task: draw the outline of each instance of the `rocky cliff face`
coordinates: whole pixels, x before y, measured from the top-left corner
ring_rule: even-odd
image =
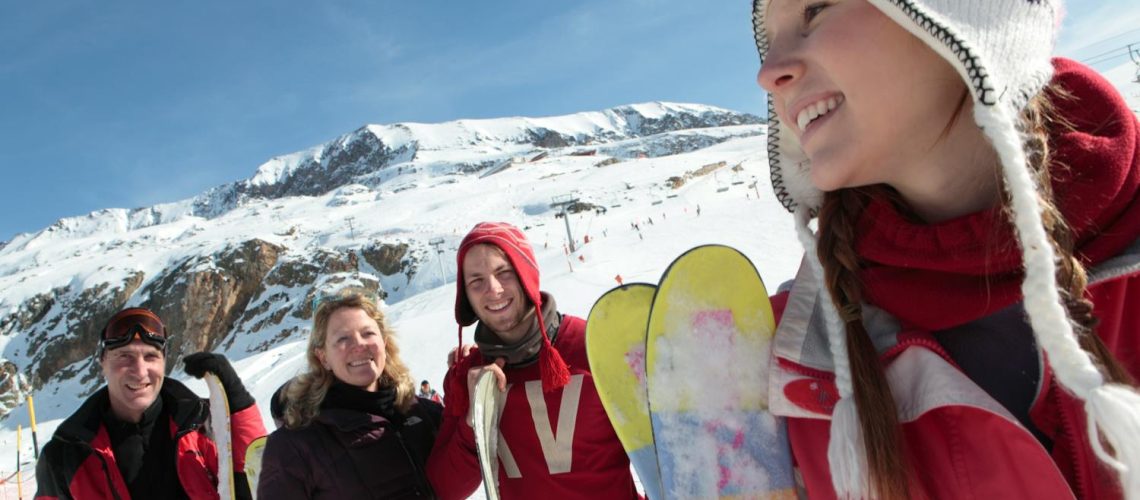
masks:
[[[171,335],[168,351],[168,361],[176,361],[186,354],[212,350],[220,344],[256,293],[261,290],[263,280],[276,265],[284,248],[259,240],[250,240],[218,253],[189,259],[175,266],[160,278],[151,282],[141,293],[148,298],[141,305],[155,311],[164,321]]]
[[[210,254],[191,257],[172,264],[154,277],[134,272],[118,283],[102,282],[89,287],[67,286],[34,296],[0,319],[0,337],[22,336],[27,342],[10,354],[28,359],[26,366],[19,367],[11,361],[0,361],[0,418],[22,402],[22,395],[52,380],[57,382],[73,380],[85,388],[85,395],[101,386],[100,367],[94,356],[101,329],[111,315],[126,306],[141,306],[156,311],[168,328],[167,369],[180,369],[180,359],[194,352],[239,348],[249,352],[262,352],[306,330],[312,314],[312,298],[323,290],[333,290],[347,284],[358,284],[384,298],[381,280],[388,275],[398,275],[403,282],[420,265],[411,255],[409,243],[364,242],[359,248],[336,251],[325,248],[294,250],[258,239],[251,239]]]
[[[5,415],[9,413],[23,403],[23,397],[31,391],[31,386],[15,364],[11,362],[5,361],[0,363],[0,416]]]

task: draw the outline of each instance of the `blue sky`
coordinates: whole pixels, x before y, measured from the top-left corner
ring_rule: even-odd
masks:
[[[270,157],[311,147],[369,123],[433,122],[464,118],[556,115],[653,100],[706,103],[761,115],[764,97],[754,83],[758,62],[752,42],[748,0],[586,0],[574,2],[473,2],[361,0],[296,1],[92,2],[51,1],[0,3],[0,214],[0,241],[47,226],[57,219],[111,207],[131,208],[190,197],[213,186],[245,178]],[[1134,0],[1071,0],[1057,52],[1081,59],[1140,41],[1140,5]],[[1128,61],[1122,53],[1097,67],[1107,69]]]

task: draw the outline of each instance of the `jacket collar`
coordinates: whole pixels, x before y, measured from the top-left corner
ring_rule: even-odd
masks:
[[[108,387],[103,386],[85,401],[76,412],[63,421],[54,434],[64,440],[85,443],[91,443],[103,426],[104,415],[110,410]],[[159,395],[163,400],[163,404],[179,431],[200,427],[204,423],[207,415],[207,405],[193,392],[179,381],[166,377]]]

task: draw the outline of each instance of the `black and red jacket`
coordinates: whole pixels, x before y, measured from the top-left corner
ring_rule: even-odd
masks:
[[[37,500],[102,498],[127,500],[131,498],[114,456],[109,435],[103,424],[105,411],[109,411],[109,395],[105,386],[87,399],[80,408],[60,425],[44,448],[37,465]],[[218,463],[218,448],[205,430],[209,415],[208,404],[180,382],[166,378],[159,394],[168,413],[171,436],[175,442],[177,475],[188,497],[196,499],[217,499]],[[244,457],[249,443],[266,433],[257,405],[253,405],[231,415],[232,448],[237,498],[251,498],[244,472]]]

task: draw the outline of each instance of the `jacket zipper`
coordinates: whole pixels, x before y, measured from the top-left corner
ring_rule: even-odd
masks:
[[[111,490],[113,496],[116,500],[120,500],[120,498],[115,487],[112,476],[109,469],[109,466],[106,459],[101,455],[103,454],[97,452],[94,454],[98,455],[102,463],[104,473]]]
[[[112,478],[106,458],[97,450],[88,443],[81,440],[62,436],[60,438],[61,442],[69,443],[87,449],[93,455],[97,457],[100,461],[109,489],[115,500],[121,500]]]
[[[435,498],[434,492],[427,481],[425,475],[408,449],[404,438],[400,429],[396,429],[395,432],[397,439],[407,459],[412,466],[413,470],[416,474],[418,482],[422,485],[427,485],[427,490],[431,498]],[[422,496],[422,491],[417,487],[416,494],[417,497]]]
[[[884,363],[892,359],[907,348],[914,346],[924,347],[938,355],[953,366],[961,370],[956,363],[948,356],[937,342],[923,338],[911,338],[898,343],[879,355],[879,360]],[[834,381],[835,376],[833,372],[829,372],[804,366],[796,362],[782,358],[777,356],[777,362],[784,368],[797,374],[823,380]]]
[[[1070,444],[1080,444],[1073,442],[1078,441],[1075,432],[1075,426],[1070,417],[1068,407],[1064,405],[1059,392],[1054,392],[1053,398],[1054,403],[1057,407],[1063,434]],[[1074,484],[1074,488],[1081,498],[1088,498],[1084,482],[1084,478],[1085,472],[1079,457],[1078,451],[1076,446],[1070,446],[1069,454],[1071,462],[1075,465]]]

